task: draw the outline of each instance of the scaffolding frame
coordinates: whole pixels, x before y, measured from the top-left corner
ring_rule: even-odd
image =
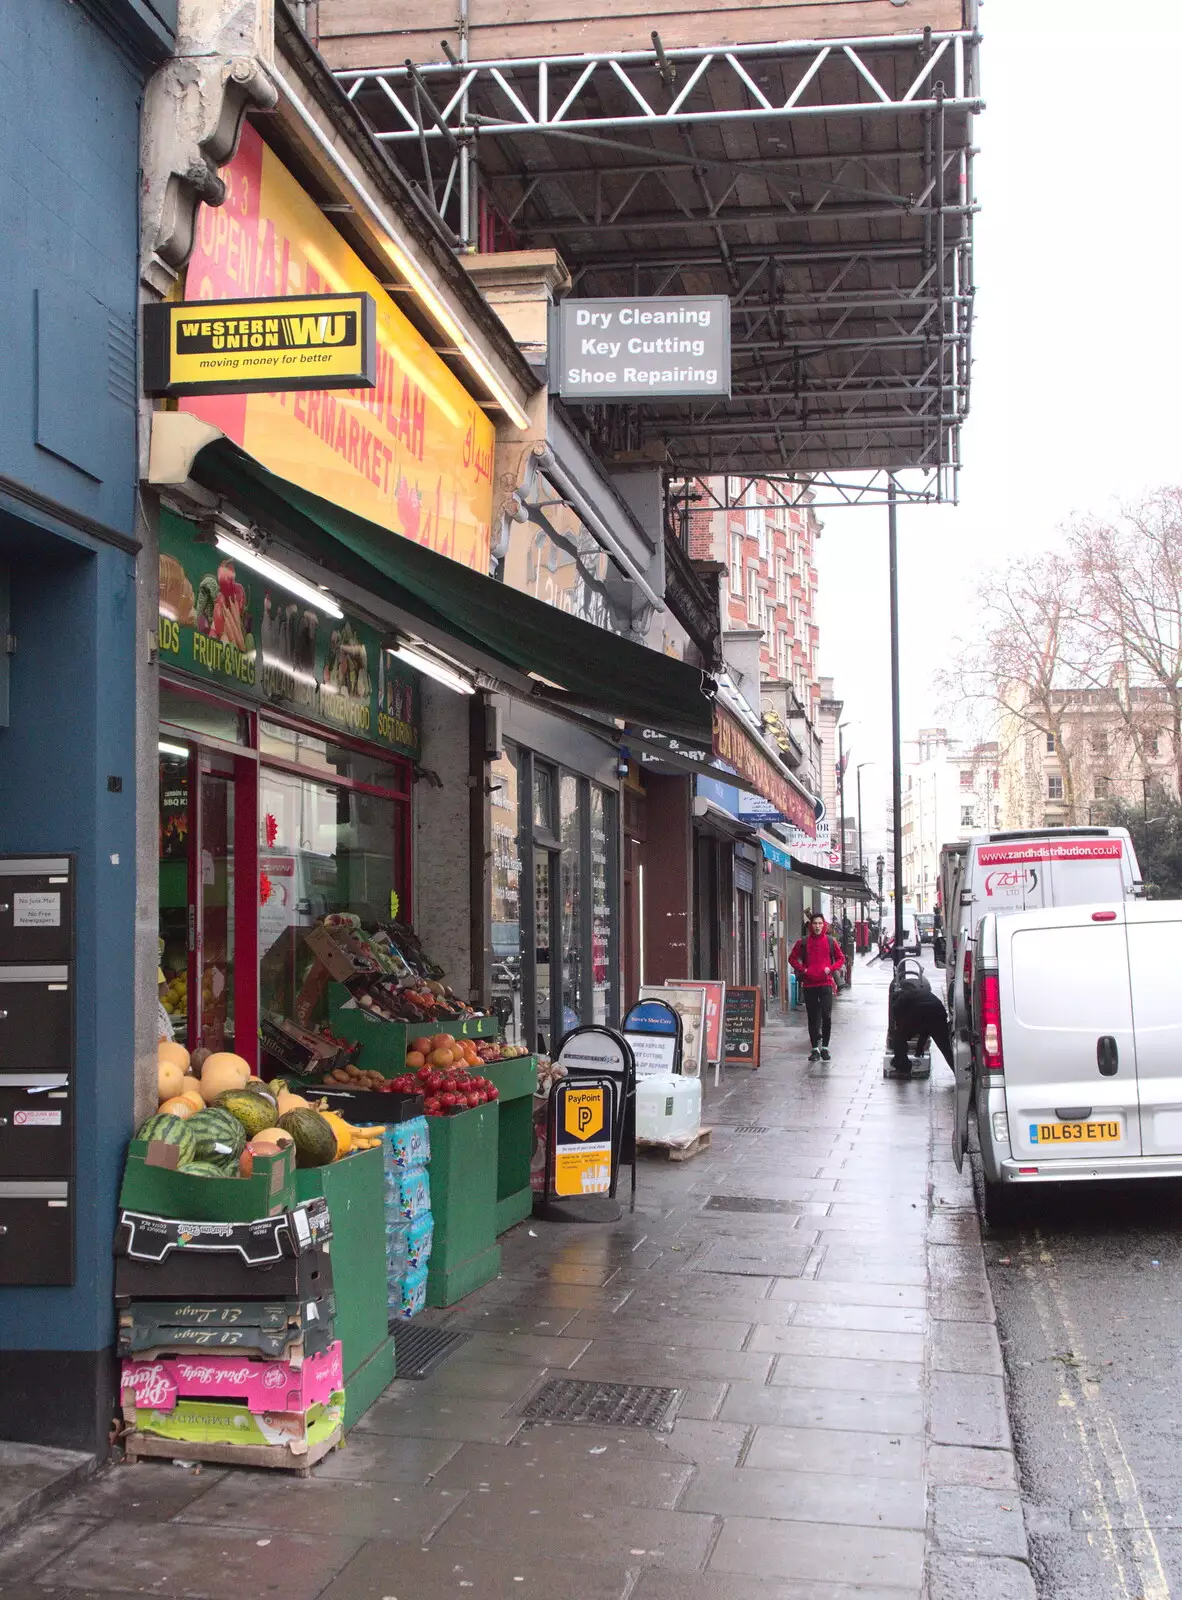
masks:
[[[973,310],[973,118],[984,106],[977,87],[978,32],[964,30],[665,50],[654,31],[652,49],[477,60],[454,59],[340,71],[336,75],[389,154],[405,168],[464,251],[476,246],[480,206],[490,206],[521,247],[552,246],[561,252],[580,295],[725,293],[732,305],[733,389],[729,400],[659,402],[583,410],[595,447],[607,457],[662,449],[672,477],[739,476],[811,486],[832,506],[883,503],[890,483],[903,503],[956,500],[961,429],[968,414]],[[918,470],[918,488],[897,474]]]

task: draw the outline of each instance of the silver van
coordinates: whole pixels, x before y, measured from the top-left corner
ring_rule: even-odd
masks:
[[[1182,915],[1182,901],[1120,901],[984,916],[976,931],[970,1020],[957,1060],[953,1156],[962,1165],[973,1118],[982,1155],[986,1220],[999,1225],[1013,1219],[1018,1190],[1053,1183],[1118,1178],[1182,1178]]]

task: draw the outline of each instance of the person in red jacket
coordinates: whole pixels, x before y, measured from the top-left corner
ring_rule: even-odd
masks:
[[[833,997],[837,987],[835,979],[844,967],[844,956],[836,940],[829,931],[825,918],[818,912],[809,919],[808,932],[796,942],[790,954],[789,963],[799,976],[803,986],[811,1048],[809,1061],[830,1060],[829,1042],[831,1029]]]

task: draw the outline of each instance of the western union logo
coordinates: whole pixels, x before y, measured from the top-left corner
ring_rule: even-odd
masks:
[[[355,346],[359,340],[357,312],[345,311],[331,314],[311,315],[280,315],[214,319],[178,319],[176,323],[176,351],[180,356],[199,355],[229,351],[282,351],[313,347]]]
[[[214,301],[146,306],[144,313],[144,381],[147,394],[167,395],[373,388],[376,380],[376,308],[372,297],[364,292],[237,301]]]

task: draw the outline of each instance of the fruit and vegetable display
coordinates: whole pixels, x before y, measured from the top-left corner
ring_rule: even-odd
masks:
[[[448,1033],[413,1038],[406,1057],[407,1073],[391,1081],[391,1091],[425,1095],[424,1111],[427,1116],[453,1115],[499,1099],[499,1088],[476,1071],[484,1058],[478,1054],[477,1041],[456,1039]]]
[[[555,1063],[544,1057],[539,1057],[537,1064],[537,1096],[541,1098],[548,1097],[555,1083],[565,1079],[568,1075],[566,1066],[560,1063]]]
[[[331,913],[305,936],[305,941],[335,980],[346,984],[355,1003],[376,1019],[403,1022],[428,1022],[436,1020],[453,1020],[478,1014],[442,981],[442,971],[427,959],[415,934],[403,924],[373,925],[367,930],[355,913]]]
[[[193,1176],[250,1177],[255,1156],[272,1156],[293,1145],[297,1168],[320,1167],[380,1144],[385,1126],[355,1127],[334,1112],[293,1092],[286,1081],[278,1078],[267,1083],[253,1076],[246,1060],[228,1052],[209,1054],[201,1065],[199,1077],[191,1072],[190,1054],[178,1043],[162,1040],[158,1047],[158,1111],[138,1128],[136,1139],[177,1146],[177,1168]]]

